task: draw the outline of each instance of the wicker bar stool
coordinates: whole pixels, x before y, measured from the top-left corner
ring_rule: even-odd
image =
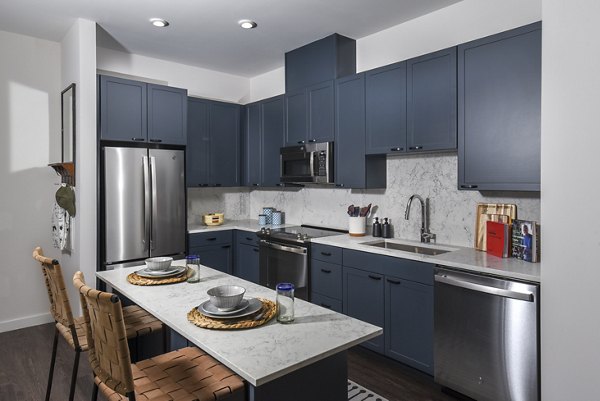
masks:
[[[36,247],[33,252],[33,258],[40,262],[50,302],[51,312],[56,324],[49,375],[45,400],[49,401],[52,385],[59,333],[75,352],[75,356],[70,387],[69,401],[73,401],[80,353],[88,350],[84,316],[74,318],[65,286],[61,268],[59,261],[44,256],[41,247]],[[136,306],[127,306],[123,311],[126,327],[126,339],[133,339],[163,329],[163,342],[166,342],[165,336],[166,332],[162,323],[140,307]]]
[[[233,372],[198,348],[188,347],[131,364],[127,343],[124,339],[125,330],[120,299],[116,295],[96,290],[86,285],[82,273],[76,272],[72,281],[81,294],[85,319],[90,363],[95,376],[95,385],[92,400],[96,401],[99,389],[109,401],[136,400],[151,401],[212,401],[216,400],[237,401],[245,400],[244,381]]]

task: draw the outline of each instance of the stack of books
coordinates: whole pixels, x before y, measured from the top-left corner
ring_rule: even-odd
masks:
[[[487,252],[495,256],[505,258],[510,257],[511,247],[511,225],[502,222],[486,221],[486,246]]]
[[[539,225],[535,221],[519,220],[514,220],[512,224],[512,257],[534,263],[540,262],[540,230]]]

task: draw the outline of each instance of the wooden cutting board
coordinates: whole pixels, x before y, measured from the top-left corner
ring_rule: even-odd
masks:
[[[475,228],[474,247],[479,250],[486,251],[486,225],[487,221],[491,221],[500,222],[508,224],[512,224],[512,220],[516,219],[517,215],[517,206],[514,204],[504,204],[482,203],[478,203],[477,208]]]

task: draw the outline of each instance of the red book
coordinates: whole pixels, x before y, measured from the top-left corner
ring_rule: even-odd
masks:
[[[510,225],[498,222],[487,221],[486,226],[486,244],[487,252],[495,256],[505,258],[509,256],[510,242]]]

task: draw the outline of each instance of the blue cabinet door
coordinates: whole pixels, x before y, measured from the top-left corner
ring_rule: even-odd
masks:
[[[107,76],[100,76],[100,138],[103,140],[110,140],[134,142],[143,142],[147,141],[147,84],[141,82],[113,77]]]
[[[287,146],[293,146],[306,143],[308,132],[308,115],[306,93],[305,88],[302,88],[285,94],[286,125],[285,144]]]
[[[308,142],[328,142],[334,140],[335,125],[334,122],[335,106],[334,81],[330,80],[307,88],[308,112]]]
[[[540,191],[541,89],[541,22],[522,27],[458,46],[458,161],[459,189],[535,191]]]
[[[238,244],[236,251],[235,264],[233,274],[236,276],[248,281],[258,284],[259,282],[259,247],[245,244]]]
[[[186,183],[188,187],[200,187],[209,185],[209,153],[210,149],[209,145],[210,141],[208,119],[209,105],[209,101],[195,98],[188,98],[187,144],[186,151]]]
[[[240,173],[240,106],[236,104],[218,102],[210,101],[209,116],[210,148],[209,167],[211,183],[210,184],[215,186],[232,187],[240,186],[241,182]]]
[[[386,355],[406,364],[433,375],[433,286],[419,283],[391,276],[385,276],[385,351]]]
[[[345,314],[380,327],[384,327],[385,320],[384,311],[384,276],[379,274],[373,273],[343,266],[343,309]],[[361,344],[372,350],[384,354],[384,336],[378,336]]]
[[[261,107],[260,103],[253,103],[245,106],[245,113],[243,134],[242,143],[242,185],[247,186],[256,187],[260,185],[261,177],[260,170],[261,156],[262,151],[261,146]]]
[[[200,247],[190,247],[190,254],[194,254],[199,255],[201,264],[220,271],[230,274],[232,273],[232,263],[233,259],[232,244],[224,244],[222,245],[216,245]]]
[[[272,187],[281,186],[280,179],[280,149],[284,143],[285,124],[284,101],[284,95],[261,101],[262,132],[261,167],[261,185],[267,187]]]
[[[401,62],[366,72],[366,154],[382,154],[406,151],[406,62]]]
[[[407,61],[407,147],[409,152],[422,152],[457,149],[457,74],[456,47],[447,49],[412,59]]]
[[[179,145],[185,145],[187,134],[187,90],[183,89],[159,85],[148,84],[147,90],[148,100],[148,141],[152,143],[157,143]]]

